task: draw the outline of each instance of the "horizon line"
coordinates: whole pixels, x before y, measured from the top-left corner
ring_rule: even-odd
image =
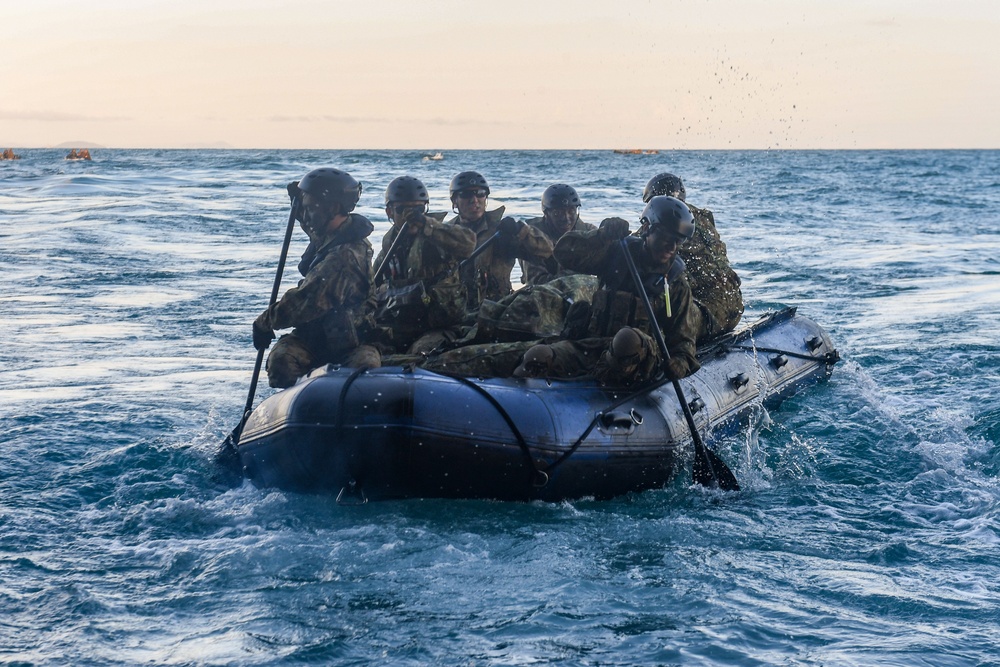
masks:
[[[495,147],[491,148],[417,148],[359,147],[317,148],[293,147],[242,147],[205,145],[201,146],[134,146],[128,147],[99,145],[92,142],[68,143],[52,146],[31,146],[0,142],[0,149],[7,148],[23,150],[61,150],[86,148],[90,150],[207,150],[230,151],[387,151],[435,153],[449,151],[469,152],[478,151],[518,151],[563,152],[571,151],[588,152],[610,152],[624,155],[642,157],[654,157],[658,154],[671,152],[738,151],[993,151],[1000,150],[1000,146],[996,147],[876,147],[802,147],[678,148],[552,148]]]

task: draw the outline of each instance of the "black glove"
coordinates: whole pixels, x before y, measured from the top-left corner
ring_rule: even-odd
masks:
[[[268,311],[264,311],[253,323],[252,332],[253,344],[256,350],[264,350],[268,348],[271,342],[275,337],[274,331],[270,328],[269,315]]]
[[[670,358],[664,366],[665,375],[672,380],[684,378],[691,374],[688,364],[676,358]]]
[[[523,221],[520,221],[508,216],[501,220],[498,226],[498,231],[505,236],[517,236],[526,225]]]
[[[301,191],[299,187],[299,181],[292,181],[287,186],[287,191],[291,200],[293,200],[301,196]]]
[[[628,221],[618,217],[606,219],[600,223],[599,234],[603,237],[608,239],[617,240],[629,235],[630,230]]]
[[[417,233],[423,228],[426,218],[423,212],[415,208],[406,211],[405,220],[411,233]]]

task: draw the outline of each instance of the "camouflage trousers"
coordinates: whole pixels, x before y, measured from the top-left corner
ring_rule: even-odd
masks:
[[[617,358],[612,352],[611,337],[586,338],[581,340],[559,340],[554,342],[530,341],[467,345],[428,359],[421,366],[426,369],[453,374],[480,377],[512,377],[526,351],[538,345],[547,346],[552,352],[551,363],[536,376],[564,379],[592,375],[601,383],[610,386],[627,386],[644,383],[654,378],[659,370],[661,358],[655,342],[647,335],[637,330],[642,342],[641,350],[627,358]]]
[[[421,366],[426,369],[452,374],[479,377],[511,377],[519,364],[525,351],[535,345],[538,340],[501,343],[477,344],[460,347],[429,358]]]
[[[645,383],[654,378],[660,368],[660,355],[655,341],[643,332],[635,330],[642,341],[642,349],[635,354],[625,358],[618,358],[612,353],[611,337],[588,338],[579,340],[562,340],[549,345],[553,354],[551,377],[568,378],[584,375],[593,375],[601,384],[609,386],[627,386]]]
[[[497,301],[484,300],[478,312],[475,343],[535,340],[546,337],[562,335],[570,306],[576,303],[591,302],[598,285],[597,276],[583,274],[574,274],[554,279],[546,283],[526,286]]]
[[[335,355],[316,350],[294,332],[280,336],[268,356],[266,366],[269,385],[275,388],[286,388],[294,385],[298,379],[318,367],[331,363],[357,368],[377,368],[381,366],[381,356],[377,348],[371,345],[364,344]]]

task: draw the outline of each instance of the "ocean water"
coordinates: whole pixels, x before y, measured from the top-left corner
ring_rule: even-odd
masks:
[[[1000,151],[728,151],[620,155],[607,151],[455,151],[434,162],[413,151],[217,151],[95,150],[93,162],[66,162],[61,151],[24,149],[22,160],[0,166],[0,663],[31,665],[426,665],[999,665],[1000,638]],[[376,222],[375,246],[387,228],[381,194],[392,177],[411,173],[428,184],[434,210],[448,209],[447,184],[457,171],[476,168],[490,180],[496,205],[519,217],[537,216],[540,193],[551,182],[568,182],[579,190],[588,222],[614,214],[637,221],[645,180],[666,169],[683,177],[691,204],[711,208],[743,285],[751,316],[788,304],[827,328],[843,358],[829,381],[797,396],[717,448],[744,486],[738,494],[707,491],[680,477],[670,487],[611,500],[544,503],[420,500],[341,507],[331,497],[299,495],[235,484],[215,467],[211,455],[240,418],[254,361],[249,325],[268,300],[287,215],[286,183],[321,165],[347,169],[366,185],[359,210]],[[296,233],[285,287],[306,240]]]

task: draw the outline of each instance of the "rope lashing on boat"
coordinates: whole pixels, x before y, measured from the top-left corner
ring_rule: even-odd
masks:
[[[603,410],[597,412],[582,434],[574,441],[573,445],[555,461],[543,470],[551,474],[553,470],[575,452],[596,426],[604,415],[618,407],[643,395],[648,394],[670,382],[668,378],[663,378],[614,402]],[[829,364],[836,363],[840,358],[839,353],[835,350],[821,356],[815,356],[772,348],[744,346],[726,346],[726,349],[735,349],[783,354],[794,357],[812,361],[820,361]]]
[[[343,420],[344,406],[348,392],[356,379],[366,372],[368,368],[362,367],[353,371],[344,383],[339,394],[337,405],[334,429],[336,440],[342,440],[344,424]],[[335,502],[339,505],[353,505],[366,504],[368,500],[362,488],[355,479],[351,479],[348,485],[341,488]],[[330,447],[327,451],[327,463],[334,452],[334,448]],[[325,464],[317,469],[325,469],[329,466]],[[348,500],[351,498],[360,498],[360,500]]]
[[[586,429],[562,455],[544,469],[545,473],[549,474],[571,456],[579,447],[597,425],[605,414],[643,395],[648,394],[672,381],[667,378],[662,378],[612,403],[604,409],[596,412]]]
[[[542,488],[549,482],[549,476],[547,472],[538,468],[535,463],[526,441],[512,418],[496,398],[482,387],[466,377],[437,372],[439,374],[454,379],[471,388],[484,397],[494,408],[507,424],[514,436],[528,466],[532,473],[531,484],[536,488]]]
[[[361,367],[353,371],[344,383],[339,394],[336,413],[335,431],[339,437],[343,428],[343,409],[347,394],[352,385],[357,378],[369,369],[365,367]]]
[[[832,364],[837,362],[841,359],[839,353],[835,350],[820,356],[811,355],[773,348],[753,346],[736,345],[738,346],[729,346],[724,349],[735,350],[742,350],[780,354],[792,357],[812,361],[817,361]]]

